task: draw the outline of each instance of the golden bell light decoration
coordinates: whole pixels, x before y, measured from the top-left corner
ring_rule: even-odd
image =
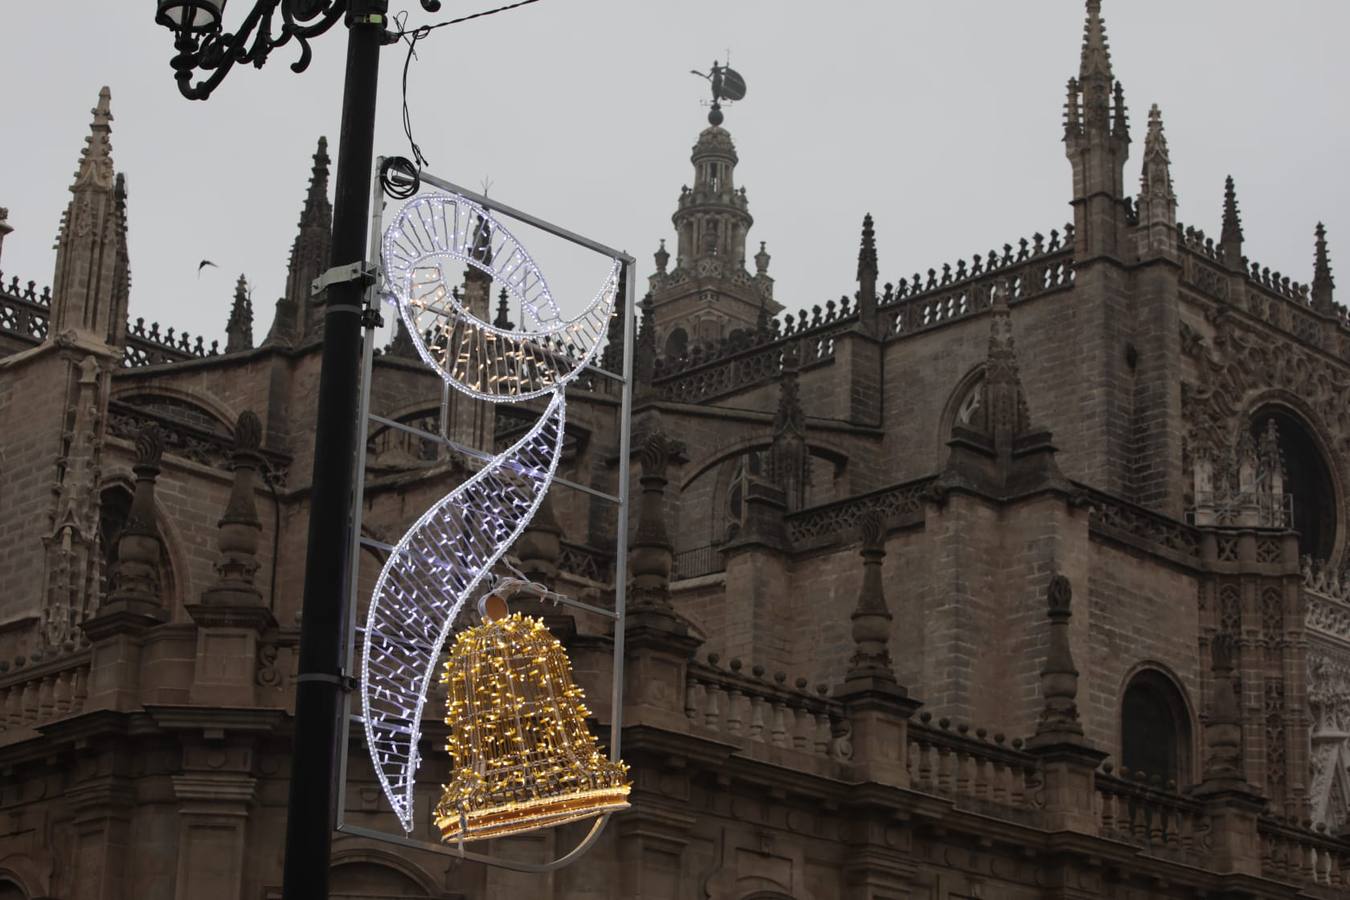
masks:
[[[630,788],[625,764],[607,758],[587,727],[583,691],[573,683],[566,651],[541,620],[517,614],[485,617],[484,623],[461,632],[452,647],[442,682],[448,686],[447,719],[453,774],[436,809],[436,822],[445,841],[479,840],[530,831],[627,808]]]

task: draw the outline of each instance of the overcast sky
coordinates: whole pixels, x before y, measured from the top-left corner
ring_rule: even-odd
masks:
[[[883,282],[1061,225],[1070,217],[1070,169],[1061,144],[1064,82],[1077,71],[1083,16],[1082,0],[892,0],[815,3],[762,0],[543,0],[518,10],[439,31],[422,43],[410,93],[415,133],[435,172],[472,187],[490,177],[492,195],[636,254],[645,279],[659,238],[672,236],[670,219],[681,185],[692,181],[689,151],[705,121],[706,84],[688,73],[730,53],[749,91],[725,116],[741,157],[736,178],[748,190],[755,242],[767,241],[779,300],[793,310],[852,291],[861,216],[875,215]],[[6,123],[0,197],[15,231],[5,240],[0,270],[48,285],[53,267],[52,243],[100,85],[112,88],[114,160],[129,182],[131,315],[222,338],[235,276],[244,272],[254,286],[257,337],[264,335],[281,290],[316,138],[325,133],[336,150],[345,39],[340,28],[314,41],[314,63],[302,76],[288,71],[294,48],[282,48],[262,71],[240,66],[206,103],[182,100],[171,77],[171,34],[153,24],[151,0],[67,0],[59,14],[51,3],[8,3],[0,30],[0,121]],[[1136,187],[1148,104],[1162,106],[1182,220],[1218,236],[1224,174],[1236,177],[1249,256],[1302,282],[1311,278],[1313,224],[1326,221],[1334,259],[1350,262],[1350,124],[1346,114],[1350,59],[1341,46],[1350,28],[1350,5],[1341,0],[1263,0],[1106,0],[1104,7],[1116,75],[1124,83],[1135,142],[1126,181]],[[408,155],[400,124],[401,45],[383,53],[376,153]],[[436,17],[396,0],[416,25],[496,5],[449,0]],[[227,7],[227,25],[238,23],[248,3],[236,0]],[[574,288],[563,271],[553,285],[560,295]],[[203,257],[221,266],[195,275]]]

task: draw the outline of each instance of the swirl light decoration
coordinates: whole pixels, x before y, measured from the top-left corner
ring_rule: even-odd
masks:
[[[396,544],[377,580],[366,619],[361,664],[361,701],[368,746],[377,777],[405,831],[413,830],[415,777],[423,706],[441,652],[466,601],[495,587],[494,566],[531,521],[553,479],[563,447],[567,385],[595,357],[618,293],[621,263],[614,258],[609,275],[587,308],[575,318],[565,321],[540,270],[518,239],[484,206],[453,192],[424,193],[406,203],[383,234],[382,249],[386,288],[423,361],[451,387],[477,399],[492,402],[544,401],[543,413],[529,431],[420,516]],[[517,331],[500,329],[475,316],[452,292],[452,277],[465,263],[491,276],[520,301],[525,321]]]

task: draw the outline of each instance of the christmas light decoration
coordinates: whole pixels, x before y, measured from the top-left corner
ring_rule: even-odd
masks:
[[[495,566],[533,518],[556,472],[565,432],[565,388],[593,359],[614,309],[621,267],[616,258],[601,289],[580,316],[565,321],[540,270],[513,234],[483,206],[459,194],[438,192],[415,197],[403,206],[383,236],[382,249],[387,299],[395,304],[421,358],[452,388],[489,402],[517,402],[548,397],[544,412],[528,432],[419,517],[394,547],[377,580],[367,614],[361,664],[361,701],[368,747],[378,780],[406,832],[413,830],[415,777],[424,702],[440,654],[468,598],[496,587]],[[503,330],[483,321],[460,303],[449,280],[463,263],[489,275],[520,300],[526,322],[521,331]]]
[[[587,727],[583,692],[573,684],[566,652],[540,620],[515,614],[462,631],[455,641],[441,682],[447,686],[448,749],[453,759],[453,776],[436,810],[436,822],[445,840],[487,839],[556,825],[628,807],[626,766],[604,756]]]

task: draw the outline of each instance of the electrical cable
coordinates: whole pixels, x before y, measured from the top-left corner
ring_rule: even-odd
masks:
[[[507,11],[535,3],[540,0],[519,0],[513,3],[444,21],[426,25],[421,25],[410,31],[406,27],[406,12],[396,17],[398,31],[391,33],[391,40],[403,40],[409,45],[402,72],[402,118],[404,131],[416,166],[419,171],[427,166],[428,162],[413,137],[411,115],[408,103],[408,82],[410,67],[415,56],[417,42],[429,36],[434,30]]]

